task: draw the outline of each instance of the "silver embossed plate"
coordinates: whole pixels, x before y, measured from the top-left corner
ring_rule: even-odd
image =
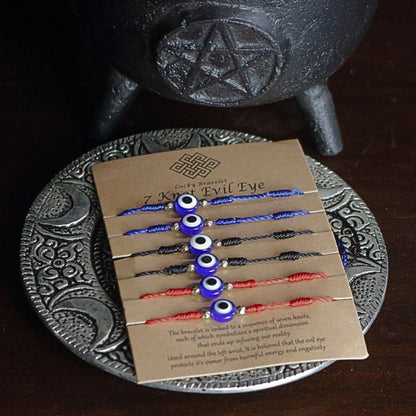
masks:
[[[214,129],[175,129],[150,132],[120,139],[101,146],[82,156],[63,170],[47,185],[34,202],[25,221],[21,243],[21,268],[24,285],[32,305],[44,323],[70,350],[88,362],[106,371],[133,382],[136,378],[114,271],[90,166],[96,163],[143,154],[182,148],[264,141],[265,139],[246,134]],[[372,214],[358,195],[339,177],[317,161],[307,158],[310,167],[333,230],[348,250],[348,263],[346,269],[363,332],[367,331],[380,310],[386,290],[388,267],[386,248],[379,228]],[[278,386],[310,375],[328,366],[330,361],[270,367],[248,371],[154,383],[147,385],[163,389],[204,393],[228,393],[252,391]]]

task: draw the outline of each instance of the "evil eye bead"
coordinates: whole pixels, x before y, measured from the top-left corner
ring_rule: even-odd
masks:
[[[217,322],[224,323],[231,321],[236,313],[236,308],[234,304],[230,301],[225,299],[220,299],[213,302],[210,308],[211,318]]]
[[[218,258],[214,255],[210,253],[206,253],[198,256],[195,262],[195,272],[202,276],[210,276],[214,275],[217,271],[219,267],[219,262]]]
[[[206,298],[210,299],[214,299],[220,296],[223,291],[225,286],[223,281],[219,278],[215,276],[207,276],[202,279],[199,284],[200,291],[200,295]]]
[[[205,253],[210,253],[213,247],[213,240],[208,236],[204,234],[198,234],[193,236],[192,236],[188,244],[189,248],[189,250],[193,255],[198,256]]]
[[[192,214],[196,212],[199,206],[199,202],[197,198],[191,194],[182,194],[177,197],[174,203],[174,208],[177,213],[182,216],[189,214]]]
[[[199,234],[202,230],[204,226],[204,224],[203,220],[199,215],[195,214],[189,214],[182,217],[182,218],[179,223],[179,226],[180,230],[183,234],[190,235],[194,235]]]

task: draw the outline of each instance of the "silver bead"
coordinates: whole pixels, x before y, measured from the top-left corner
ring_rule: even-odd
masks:
[[[184,243],[182,244],[181,245],[181,251],[186,252],[190,251],[189,250],[189,248],[188,244]]]
[[[244,315],[246,312],[246,308],[243,306],[238,306],[236,309],[236,313],[239,315]]]
[[[229,291],[233,289],[233,284],[231,283],[226,283],[225,285],[225,289]]]
[[[191,264],[187,266],[187,271],[190,272],[194,272],[195,270],[195,265],[193,264]]]
[[[175,231],[178,231],[180,228],[180,226],[178,222],[174,222],[176,223],[173,223],[171,229]]]
[[[203,312],[202,318],[205,319],[210,319],[211,315],[211,314],[209,309],[205,309],[201,312]]]
[[[213,226],[213,221],[208,219],[206,220],[205,221],[205,226],[209,227]]]
[[[225,268],[228,267],[228,261],[226,260],[221,260],[220,265],[221,263],[221,267]]]
[[[217,247],[221,247],[222,245],[221,241],[217,240],[214,242],[214,246]]]
[[[203,207],[207,206],[208,205],[208,201],[204,199],[201,199],[200,201],[200,205]]]
[[[192,295],[199,295],[200,293],[200,287],[197,285],[196,285],[192,287]]]
[[[173,209],[174,205],[174,203],[173,202],[169,202],[165,204],[165,210],[169,210]]]

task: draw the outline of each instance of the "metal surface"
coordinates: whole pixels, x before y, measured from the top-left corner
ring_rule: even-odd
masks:
[[[128,137],[101,146],[82,156],[62,171],[47,185],[34,202],[25,221],[21,243],[21,266],[24,285],[32,305],[46,326],[73,352],[88,362],[106,371],[133,382],[136,379],[113,267],[90,168],[94,163],[152,152],[189,147],[230,144],[265,140],[246,134],[214,129],[177,129],[152,132]],[[386,249],[381,232],[373,216],[363,201],[341,178],[313,159],[307,158],[333,229],[348,250],[349,260],[346,269],[363,332],[367,331],[381,308],[386,289],[388,266]],[[243,392],[269,388],[297,380],[310,375],[328,366],[331,361],[279,366],[215,376],[193,378],[148,384],[156,388],[203,393],[224,393]]]

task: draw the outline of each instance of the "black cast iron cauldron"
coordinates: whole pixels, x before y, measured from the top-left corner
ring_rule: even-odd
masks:
[[[336,154],[343,149],[331,95],[327,87],[327,78],[336,71],[358,44],[376,8],[377,0],[236,0],[232,1],[142,0],[72,0],[82,26],[98,49],[117,71],[97,122],[97,130],[102,137],[108,136],[125,108],[142,86],[170,98],[198,104],[221,107],[258,105],[295,97],[304,111],[312,129],[317,146],[323,154]]]

